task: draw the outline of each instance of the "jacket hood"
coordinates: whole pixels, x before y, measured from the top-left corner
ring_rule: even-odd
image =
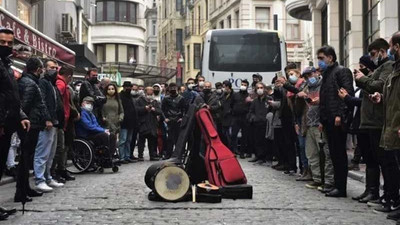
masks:
[[[157,83],[155,84],[151,87],[155,87],[155,86],[159,87],[160,91],[160,93],[156,96],[161,95],[162,91],[163,91],[161,85]]]

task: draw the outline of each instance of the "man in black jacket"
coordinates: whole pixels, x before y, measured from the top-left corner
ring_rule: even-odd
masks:
[[[145,87],[145,96],[139,97],[137,104],[138,122],[139,130],[139,134],[143,141],[139,141],[138,146],[138,150],[139,154],[143,154],[145,141],[147,138],[148,142],[148,146],[150,158],[151,161],[155,161],[159,160],[157,153],[157,134],[158,122],[163,120],[163,114],[161,110],[160,104],[155,100],[154,101],[153,88],[151,87]]]
[[[121,125],[121,130],[119,136],[119,143],[120,159],[129,162],[135,162],[131,158],[131,145],[133,134],[134,129],[136,128],[137,120],[137,114],[131,93],[132,85],[130,81],[124,81],[123,86],[124,90],[120,92],[120,97],[124,111],[124,118],[120,125]]]
[[[30,58],[26,64],[26,71],[18,82],[19,90],[19,95],[21,99],[21,107],[31,121],[31,128],[27,133],[24,138],[21,138],[22,162],[18,167],[17,182],[17,188],[14,200],[16,202],[23,202],[32,201],[32,199],[26,196],[30,196],[31,190],[29,184],[29,170],[38,140],[39,132],[45,128],[49,131],[53,126],[46,106],[44,103],[41,91],[39,87],[39,76],[44,72],[43,64],[39,58]]]
[[[134,150],[138,141],[138,129],[137,120],[132,134],[131,147],[131,158],[132,160],[136,160],[143,161],[143,156],[141,157],[135,157],[134,154]],[[136,106],[138,99],[140,95],[139,90],[139,86],[136,84],[132,84],[131,94],[134,106],[135,106],[135,111],[137,115],[136,109]]]
[[[94,107],[93,111],[98,121],[102,121],[101,110],[106,101],[106,98],[96,84],[98,83],[98,73],[96,68],[92,68],[90,69],[89,69],[86,76],[86,80],[82,83],[79,93],[80,103],[82,103],[83,98],[89,96],[93,98],[95,100]]]
[[[323,129],[327,132],[328,143],[334,169],[335,189],[325,195],[329,197],[347,197],[346,193],[348,166],[348,161],[346,149],[346,141],[347,133],[345,128],[349,112],[344,102],[338,95],[338,91],[342,88],[348,92],[350,96],[354,96],[353,77],[350,70],[339,65],[336,61],[336,54],[334,48],[330,46],[324,46],[317,51],[319,69],[323,71],[322,75],[323,79],[320,91],[320,119]]]
[[[10,146],[11,136],[17,130],[20,137],[24,136],[24,130],[29,131],[30,127],[30,123],[25,114],[21,109],[20,100],[18,90],[18,85],[14,77],[9,57],[12,53],[12,48],[14,39],[14,35],[12,30],[4,28],[0,28],[0,181],[2,176],[5,166]],[[8,210],[1,207],[0,210],[0,220],[4,220],[11,214],[16,212],[16,209]]]
[[[233,93],[232,84],[227,80],[226,79],[223,83],[223,87],[224,93],[221,98],[222,111],[222,115],[221,119],[222,123],[222,131],[221,140],[227,147],[231,147],[231,142],[230,137],[231,137],[230,133],[230,129],[232,124],[232,97]]]
[[[232,131],[231,140],[232,144],[231,147],[232,151],[236,153],[236,154],[240,154],[240,158],[245,158],[245,153],[250,153],[247,148],[248,138],[248,130],[249,126],[246,120],[246,117],[249,111],[250,102],[246,101],[246,99],[249,95],[248,90],[249,82],[246,80],[242,80],[241,84],[240,91],[233,94],[232,99],[232,112],[233,116],[232,125]],[[240,151],[238,151],[238,135],[240,129],[241,133]]]
[[[170,158],[179,135],[180,129],[180,124],[182,120],[185,110],[185,102],[182,96],[178,94],[178,86],[174,83],[169,84],[169,95],[163,98],[162,105],[162,110],[164,114],[165,118],[165,122],[167,123],[168,127],[168,136],[167,143],[166,152],[163,153],[163,158],[166,159]]]

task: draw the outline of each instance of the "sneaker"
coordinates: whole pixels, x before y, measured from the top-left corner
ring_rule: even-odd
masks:
[[[64,186],[64,184],[63,183],[59,183],[54,180],[49,181],[51,182],[47,182],[48,186],[53,187],[51,188],[56,188]]]
[[[329,184],[324,184],[326,185],[318,186],[317,190],[318,188],[318,192],[319,191],[323,193],[328,193],[332,191],[335,187],[334,186]]]
[[[367,205],[371,207],[376,207],[381,206],[386,203],[386,201],[384,197],[385,196],[381,196],[380,198],[376,200],[372,200],[367,202]]]
[[[373,212],[378,213],[388,213],[392,211],[391,208],[392,204],[388,203],[386,203],[373,209]]]
[[[46,193],[54,191],[52,190],[54,189],[50,187],[44,182],[43,182],[39,183],[39,184],[35,186],[35,189],[41,192]]]
[[[296,172],[295,170],[285,170],[283,173],[283,174],[291,176],[297,173]]]
[[[390,213],[387,215],[387,219],[392,220],[396,220],[394,221],[400,220],[400,210],[395,210],[397,211],[394,211]]]
[[[306,184],[305,187],[312,189],[318,189],[318,187],[322,186],[322,183],[317,182],[313,181],[313,182]]]

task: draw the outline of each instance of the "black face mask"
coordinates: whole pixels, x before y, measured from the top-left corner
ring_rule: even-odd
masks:
[[[93,84],[95,84],[99,82],[97,78],[98,77],[91,77],[90,79],[89,77],[89,82]]]
[[[12,53],[12,48],[11,48],[7,46],[0,46],[0,58],[4,59],[11,55]]]
[[[158,90],[154,90],[154,94],[157,95],[161,92]]]
[[[177,91],[175,90],[170,90],[170,95],[175,96],[177,95]]]
[[[53,83],[55,83],[57,78],[57,70],[49,70],[44,74],[44,78],[45,77]]]
[[[368,68],[362,68],[364,69],[360,69],[360,72],[364,73],[363,74],[367,76],[369,73],[369,72]]]
[[[211,93],[211,89],[203,89],[203,93],[207,95]]]

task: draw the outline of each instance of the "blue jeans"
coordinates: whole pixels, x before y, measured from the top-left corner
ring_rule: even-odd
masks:
[[[35,181],[36,185],[46,181],[51,181],[52,177],[50,172],[54,157],[56,152],[57,140],[57,128],[53,127],[49,130],[44,130],[39,132],[38,142],[36,146],[34,157],[34,163]]]
[[[119,147],[120,159],[122,160],[126,160],[130,158],[131,154],[131,144],[133,132],[133,129],[122,129],[120,130],[119,139]]]

